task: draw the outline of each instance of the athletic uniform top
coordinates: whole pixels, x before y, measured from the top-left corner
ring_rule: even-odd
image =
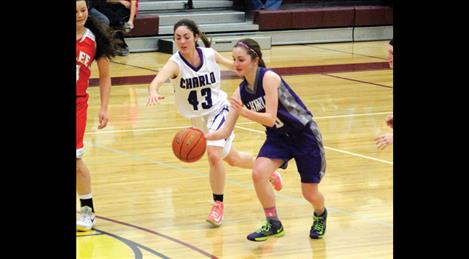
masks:
[[[193,118],[207,115],[214,111],[218,110],[226,101],[227,95],[220,87],[221,78],[220,73],[220,69],[215,59],[215,51],[211,48],[203,48],[197,47],[196,49],[201,60],[199,67],[194,67],[178,52],[172,55],[170,59],[178,65],[179,69],[179,75],[171,81],[174,87],[176,105],[180,113],[187,118]]]
[[[266,127],[266,132],[267,136],[284,135],[290,135],[295,134],[305,129],[306,126],[311,127],[312,117],[313,117],[311,113],[296,94],[286,82],[281,77],[281,82],[278,91],[278,102],[277,119],[273,127]],[[265,112],[266,103],[265,100],[265,92],[263,86],[263,78],[265,74],[269,69],[262,67],[258,67],[253,90],[249,89],[247,81],[243,80],[240,84],[240,94],[242,102],[247,108],[256,112]]]
[[[89,29],[85,28],[85,32],[81,39],[76,41],[76,93],[77,103],[85,102],[88,100],[88,96],[87,89],[89,84],[89,80],[91,73],[90,69],[92,61],[94,60],[96,52],[96,43],[94,35]]]

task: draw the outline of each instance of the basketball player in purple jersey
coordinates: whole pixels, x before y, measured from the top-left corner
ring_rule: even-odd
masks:
[[[322,238],[326,229],[327,210],[324,205],[324,198],[318,189],[318,185],[325,173],[326,164],[322,138],[316,123],[312,118],[312,114],[291,88],[279,75],[265,67],[260,48],[258,43],[251,39],[244,39],[237,42],[232,51],[236,73],[244,79],[231,98],[231,108],[227,120],[221,128],[214,132],[205,135],[208,140],[222,139],[228,137],[234,127],[239,115],[262,124],[266,127],[266,140],[259,152],[253,168],[252,174],[255,190],[264,210],[267,221],[260,229],[248,235],[247,239],[253,241],[263,241],[272,236],[284,236],[284,230],[275,207],[275,197],[268,180],[271,172],[280,167],[285,168],[290,159],[295,159],[301,179],[302,193],[305,199],[311,203],[314,209],[313,222],[309,236],[314,239]]]

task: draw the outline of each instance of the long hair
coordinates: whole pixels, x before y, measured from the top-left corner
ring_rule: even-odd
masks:
[[[115,35],[116,31],[111,29],[110,27],[105,24],[100,22],[92,16],[88,16],[87,20],[85,23],[85,27],[89,29],[95,36],[97,47],[96,53],[95,55],[95,59],[99,59],[99,58],[104,56],[110,59],[117,55],[118,46],[123,42],[116,38]],[[78,1],[85,1],[88,8],[89,6],[88,0],[75,0]]]
[[[244,48],[254,61],[255,58],[259,58],[258,63],[259,67],[266,67],[264,60],[263,62],[262,54],[260,46],[255,40],[247,38],[238,41],[234,46],[234,48],[236,47],[240,47]]]
[[[209,48],[211,45],[211,40],[208,40],[208,39],[204,32],[200,31],[200,30],[195,22],[189,19],[181,19],[174,25],[173,30],[173,35],[174,33],[178,27],[182,26],[186,26],[189,30],[193,32],[194,36],[194,37],[198,35],[203,42],[205,46],[205,47]],[[198,47],[198,43],[196,41],[195,46]]]

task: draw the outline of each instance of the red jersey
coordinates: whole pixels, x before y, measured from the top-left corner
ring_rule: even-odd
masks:
[[[85,32],[81,39],[76,41],[76,93],[77,103],[86,102],[88,99],[88,95],[87,90],[89,83],[89,79],[91,75],[91,69],[90,71],[91,64],[95,57],[96,51],[96,45],[95,36],[89,29],[85,28]]]

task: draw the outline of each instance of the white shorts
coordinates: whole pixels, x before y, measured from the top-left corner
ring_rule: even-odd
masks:
[[[216,110],[208,115],[191,119],[192,126],[201,129],[204,133],[213,132],[219,129],[224,123],[228,114],[229,110],[229,105],[225,103],[221,108]],[[235,137],[234,132],[231,132],[230,136],[226,139],[211,141],[212,140],[207,141],[207,146],[223,147],[222,160],[227,156],[231,149],[234,138]]]
[[[81,159],[81,158],[85,152],[85,148],[83,146],[82,148],[76,149],[76,159]]]

